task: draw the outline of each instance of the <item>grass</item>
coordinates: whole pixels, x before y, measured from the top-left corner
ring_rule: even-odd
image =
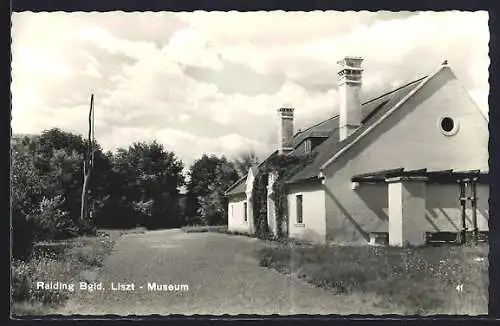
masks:
[[[28,261],[13,261],[11,265],[12,271],[12,303],[11,310],[13,316],[18,316],[47,314],[53,307],[63,304],[68,299],[72,292],[53,290],[36,289],[36,281],[71,283],[76,283],[85,279],[85,272],[94,271],[102,266],[104,260],[111,251],[116,241],[122,234],[140,232],[136,230],[104,230],[98,232],[97,236],[83,236],[63,241],[39,243],[35,245],[34,252]]]
[[[374,295],[381,299],[372,303],[374,310],[381,310],[410,315],[423,315],[446,314],[472,315],[487,314],[488,300],[488,244],[483,244],[476,246],[449,246],[414,248],[405,249],[385,247],[347,247],[310,246],[306,247],[283,245],[262,247],[258,253],[260,265],[291,275],[341,296]]]

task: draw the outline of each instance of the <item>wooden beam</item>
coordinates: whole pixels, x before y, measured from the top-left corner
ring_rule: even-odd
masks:
[[[382,171],[373,172],[358,174],[352,177],[355,178],[373,177],[377,177],[381,176],[385,177],[386,174],[391,173],[403,172],[404,170],[404,168],[396,168],[398,169],[380,170]]]

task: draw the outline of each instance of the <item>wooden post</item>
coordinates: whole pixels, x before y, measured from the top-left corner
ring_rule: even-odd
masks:
[[[473,232],[473,239],[475,244],[477,244],[478,240],[478,235],[477,214],[477,178],[474,178],[472,182],[471,181],[472,193],[471,200],[472,208],[472,212]]]
[[[460,187],[460,195],[461,213],[462,229],[461,229],[458,237],[457,238],[457,242],[462,245],[465,241],[466,231],[466,192],[465,194],[466,186],[466,180],[461,180],[459,181]]]
[[[80,219],[81,221],[85,220],[88,216],[88,194],[89,180],[91,171],[94,164],[94,160],[93,139],[92,137],[93,133],[93,120],[94,116],[93,114],[94,98],[94,94],[92,94],[91,97],[89,112],[89,117],[88,121],[89,125],[88,130],[88,140],[87,138],[88,147],[87,152],[84,158],[83,171],[84,177],[82,190],[81,203],[81,214]]]

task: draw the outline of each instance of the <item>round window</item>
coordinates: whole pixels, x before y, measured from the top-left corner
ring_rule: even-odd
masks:
[[[458,130],[458,124],[455,120],[448,116],[445,116],[440,119],[440,121],[439,125],[442,133],[449,136],[452,135],[456,134]]]

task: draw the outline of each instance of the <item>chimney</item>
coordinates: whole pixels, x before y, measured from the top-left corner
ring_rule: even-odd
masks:
[[[338,63],[341,67],[338,73],[338,90],[340,102],[339,111],[339,139],[342,141],[354,132],[361,124],[361,106],[360,97],[362,81],[362,74],[363,70],[361,66],[363,59],[359,57],[345,57],[344,59],[339,61]]]
[[[279,118],[278,135],[279,133],[278,146],[278,150],[279,154],[287,153],[294,149],[286,146],[288,141],[292,139],[294,131],[294,121],[293,123],[294,115],[293,117],[294,110],[291,106],[285,105],[277,110]]]

